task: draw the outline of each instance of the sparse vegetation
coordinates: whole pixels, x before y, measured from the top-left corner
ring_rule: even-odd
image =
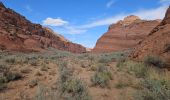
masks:
[[[138,91],[138,92],[135,97],[137,100],[169,100],[170,98],[170,94],[169,96],[170,92],[170,80],[158,79],[159,80],[151,79],[144,79],[146,80],[142,81],[143,89],[142,91]]]
[[[93,84],[94,85],[98,85],[103,88],[105,87],[109,87],[109,83],[111,79],[112,80],[113,79],[112,74],[108,69],[108,68],[103,66],[99,66],[99,67],[95,74],[93,74],[95,75],[91,77],[91,81]]]
[[[148,66],[146,66],[142,63],[138,63],[133,62],[129,63],[128,67],[129,65],[129,70],[130,72],[128,73],[136,74],[134,75],[138,78],[145,78],[148,74],[148,68],[149,70]]]
[[[32,79],[34,80],[30,80],[28,83],[29,87],[32,88],[36,86],[37,84],[38,86],[38,80],[36,79]]]
[[[144,59],[144,63],[147,65],[151,66],[155,66],[159,68],[161,68],[165,67],[166,64],[165,63],[160,57],[156,56],[155,56],[151,55],[153,56],[148,56],[145,58]]]
[[[59,86],[61,94],[65,94],[69,95],[65,97],[65,95],[63,98],[71,99],[76,100],[90,100],[90,96],[89,96],[87,88],[82,82],[82,80],[74,78],[73,73],[73,71],[71,70],[66,62],[65,62],[61,64],[60,67],[60,71]]]
[[[88,54],[90,53],[82,54],[73,54],[54,50],[49,53],[38,53],[24,54],[20,53],[16,54],[9,54],[5,53],[1,54],[0,63],[0,91],[4,92],[11,88],[10,85],[11,84],[19,83],[16,81],[22,78],[19,82],[27,81],[26,85],[21,86],[27,89],[35,92],[34,89],[38,88],[37,94],[33,98],[29,98],[28,92],[25,93],[20,90],[16,90],[23,93],[22,98],[26,99],[37,100],[54,100],[58,99],[63,100],[87,100],[99,98],[106,99],[112,99],[112,91],[119,92],[114,96],[118,96],[121,98],[136,100],[145,100],[148,98],[152,100],[158,100],[169,99],[169,78],[161,73],[165,73],[165,70],[151,66],[155,66],[155,64],[146,64],[146,62],[137,62],[131,61],[126,58],[127,54],[119,52],[115,53],[97,54]],[[13,58],[16,60],[5,60]],[[155,62],[155,58],[154,60],[148,60],[149,62],[151,61]],[[161,65],[160,63],[156,63],[157,66]],[[11,87],[15,89],[18,87]],[[94,93],[96,90],[99,92]]]

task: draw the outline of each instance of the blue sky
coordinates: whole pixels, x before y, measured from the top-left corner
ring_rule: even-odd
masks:
[[[65,37],[73,42],[81,44],[84,46],[92,48],[95,44],[98,38],[104,34],[107,30],[109,25],[118,21],[129,15],[136,15],[143,19],[151,20],[154,19],[162,19],[167,8],[170,3],[170,0],[0,0],[1,1],[5,4],[5,6],[10,8],[25,16],[28,20],[30,20],[34,23],[38,23],[44,26],[50,27],[51,28],[56,32],[61,34]]]

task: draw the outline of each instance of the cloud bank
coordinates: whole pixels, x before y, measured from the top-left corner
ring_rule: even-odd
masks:
[[[167,2],[169,2],[170,4],[170,0],[160,0],[161,4],[162,5],[156,8],[148,9],[141,9],[135,12],[129,13],[121,13],[111,17],[107,17],[99,20],[92,21],[88,23],[80,25],[73,26],[71,23],[71,22],[66,21],[60,18],[54,19],[55,18],[50,18],[50,17],[46,19],[43,21],[43,25],[54,26],[61,26],[62,29],[65,30],[65,34],[67,31],[67,34],[81,34],[87,32],[89,29],[101,26],[104,26],[109,25],[115,23],[120,20],[124,19],[124,17],[131,15],[135,15],[140,17],[141,19],[150,20],[159,19],[163,19],[163,18],[165,15],[165,13],[168,7]],[[108,7],[112,5],[113,4],[110,0],[110,3],[108,3]]]

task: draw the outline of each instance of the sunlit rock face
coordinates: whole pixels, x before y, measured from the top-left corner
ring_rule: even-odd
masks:
[[[155,55],[159,56],[163,59],[168,63],[170,64],[170,8],[169,8],[166,13],[165,17],[161,23],[153,29],[145,39],[135,47],[134,51],[131,55],[132,58],[135,59],[139,60],[143,60],[144,58],[145,57],[149,55]]]
[[[92,51],[92,52],[99,53],[108,52],[112,52],[124,50],[129,49],[134,47],[150,33],[150,31],[160,23],[160,20],[143,20],[136,16],[132,15],[130,16],[128,16],[122,20],[121,20],[114,24],[110,25],[108,31],[99,38],[96,44],[96,45]]]

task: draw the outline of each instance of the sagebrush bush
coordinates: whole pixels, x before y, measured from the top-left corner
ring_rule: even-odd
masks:
[[[16,60],[14,57],[9,57],[7,58],[6,58],[5,62],[6,60],[6,62],[11,64],[15,64]]]
[[[70,95],[69,99],[78,100],[90,100],[90,97],[88,93],[87,88],[80,79],[78,79],[74,78],[73,73],[73,72],[69,67],[68,69],[68,64],[65,62],[60,64],[60,70],[59,68],[60,73],[59,82],[59,88],[61,93],[63,94],[67,93],[66,94]]]
[[[109,83],[111,79],[112,80],[113,79],[112,74],[108,69],[107,67],[99,66],[99,67],[96,73],[91,77],[91,81],[93,85],[97,85],[103,88],[108,87],[109,87]]]
[[[99,59],[99,63],[107,63],[111,62],[111,58],[107,57],[108,56],[104,56]]]
[[[36,86],[37,84],[38,86],[38,80],[36,79],[32,79],[34,80],[30,80],[28,83],[29,87],[32,88]]]
[[[117,61],[116,67],[120,68],[120,66],[121,68],[126,60],[125,58],[119,58]]]
[[[0,91],[1,91],[7,88],[7,84],[5,83],[1,83],[0,81]]]
[[[53,91],[45,86],[45,85],[40,84],[39,86],[38,84],[38,87],[37,92],[33,100],[62,100],[61,97],[60,99],[56,91]],[[31,98],[31,100],[32,100],[32,99]]]
[[[138,91],[135,95],[135,99],[138,100],[170,100],[170,80],[166,81],[168,80],[159,80],[149,79],[145,79],[142,83],[142,84],[144,88],[142,91]]]
[[[161,68],[165,67],[166,64],[165,63],[160,57],[151,55],[152,56],[148,56],[144,58],[144,63],[147,65],[151,66],[155,66],[159,68]]]
[[[131,84],[123,81],[124,80],[119,80],[119,81],[116,85],[115,87],[119,89],[126,87],[127,87]]]
[[[137,78],[143,78],[147,77],[149,68],[147,67],[149,66],[146,66],[142,63],[131,63],[129,66],[129,70],[133,72]]]
[[[11,81],[17,80],[22,78],[22,75],[20,73],[16,72],[8,72],[5,76],[8,82]]]

